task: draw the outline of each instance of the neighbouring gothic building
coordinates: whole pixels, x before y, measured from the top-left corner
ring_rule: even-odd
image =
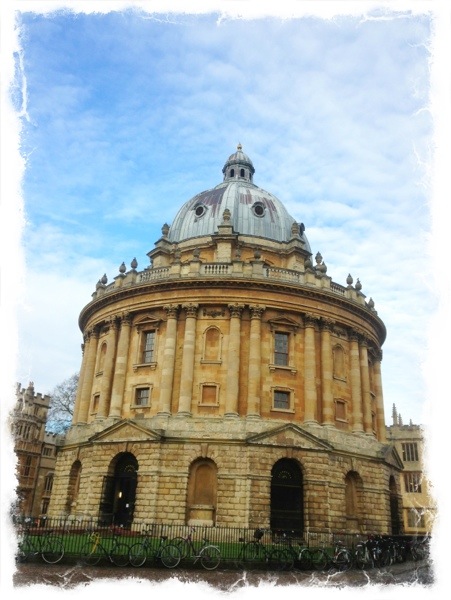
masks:
[[[223,182],[183,203],[171,225],[163,224],[162,235],[148,253],[149,262],[141,271],[135,258],[128,269],[123,262],[110,284],[105,276],[98,282],[91,301],[81,310],[79,324],[85,341],[72,427],[58,456],[49,515],[54,516],[79,514],[126,525],[141,522],[253,527],[258,526],[294,530],[398,533],[402,528],[401,474],[402,462],[393,444],[387,443],[381,373],[382,347],[387,333],[371,299],[364,296],[360,282],[349,275],[343,285],[332,280],[320,253],[313,255],[302,223],[292,218],[280,200],[254,183],[254,165],[240,145],[223,166]]]
[[[392,425],[387,428],[387,439],[395,446],[404,466],[401,482],[403,531],[408,534],[423,534],[431,532],[436,515],[436,507],[431,491],[431,487],[425,471],[425,433],[423,427],[412,423],[404,424],[401,416],[393,404],[392,417]]]
[[[16,387],[16,401],[11,414],[12,433],[14,442],[14,449],[17,459],[16,471],[17,485],[17,505],[14,510],[17,514],[34,517],[41,517],[46,515],[50,501],[53,483],[57,452],[63,441],[63,436],[46,432],[47,416],[50,403],[50,396],[35,392],[33,383],[29,383],[28,387],[24,388],[18,383]]]

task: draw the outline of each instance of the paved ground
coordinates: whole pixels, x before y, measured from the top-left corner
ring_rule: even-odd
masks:
[[[269,583],[276,586],[316,586],[344,588],[349,587],[359,588],[369,584],[380,585],[412,584],[428,588],[434,583],[433,572],[430,564],[426,562],[415,563],[410,562],[381,569],[373,569],[369,571],[354,571],[333,574],[304,572],[268,573],[264,572],[240,572],[235,570],[221,569],[210,571],[178,568],[174,570],[146,567],[136,569],[132,567],[121,568],[109,566],[85,567],[75,564],[66,564],[50,565],[39,563],[20,563],[13,575],[13,588],[22,588],[42,583],[50,588],[68,589],[85,588],[95,582],[114,583],[118,579],[121,586],[129,581],[131,590],[135,589],[133,584],[170,582],[189,583],[203,583],[213,591],[228,592],[237,591],[245,587],[258,587],[263,583]]]

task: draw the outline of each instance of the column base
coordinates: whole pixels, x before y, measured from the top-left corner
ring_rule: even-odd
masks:
[[[238,413],[232,412],[234,413],[225,413],[224,416],[225,419],[235,419],[239,418],[239,417]]]

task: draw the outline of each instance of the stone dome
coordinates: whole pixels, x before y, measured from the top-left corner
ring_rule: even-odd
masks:
[[[222,223],[225,209],[230,212],[230,221],[234,232],[238,234],[269,239],[278,242],[287,242],[295,237],[301,239],[307,252],[312,252],[304,232],[304,226],[297,223],[277,197],[254,184],[253,177],[255,171],[252,161],[242,150],[240,143],[236,152],[230,155],[222,170],[224,175],[223,182],[211,189],[201,192],[186,202],[177,213],[168,233],[169,242],[176,243],[198,237],[215,234]]]

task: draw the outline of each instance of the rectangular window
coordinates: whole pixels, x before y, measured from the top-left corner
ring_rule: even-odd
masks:
[[[43,452],[43,456],[52,456],[53,454],[53,448],[51,447],[44,447]]]
[[[417,443],[402,443],[402,458],[404,462],[414,462],[418,461],[418,450]]]
[[[289,347],[289,334],[287,333],[276,332],[274,341],[275,345],[274,358],[274,364],[281,366],[288,366],[289,362],[289,357],[288,353]]]
[[[218,401],[218,386],[214,385],[203,384],[201,391],[201,405],[217,405]]]
[[[25,477],[29,477],[30,475],[32,464],[32,458],[31,456],[27,456],[23,472],[23,476]]]
[[[420,511],[416,509],[412,508],[413,509],[408,509],[407,516],[407,523],[409,528],[425,528],[425,520],[423,511]]]
[[[150,392],[150,388],[146,387],[147,388],[140,388],[136,389],[135,400],[135,405],[138,406],[149,406]]]
[[[290,410],[290,392],[284,391],[274,391],[274,409],[286,410]]]
[[[100,398],[100,394],[95,394],[93,398],[92,409],[92,413],[96,413],[98,409]]]
[[[421,493],[421,482],[422,478],[421,473],[415,472],[404,472],[404,477],[405,489],[407,493]]]
[[[142,363],[149,363],[154,362],[155,338],[155,331],[149,331],[143,333],[143,344],[142,359]]]
[[[340,400],[336,400],[335,403],[335,419],[338,420],[342,421],[346,421],[346,404],[344,401]]]

